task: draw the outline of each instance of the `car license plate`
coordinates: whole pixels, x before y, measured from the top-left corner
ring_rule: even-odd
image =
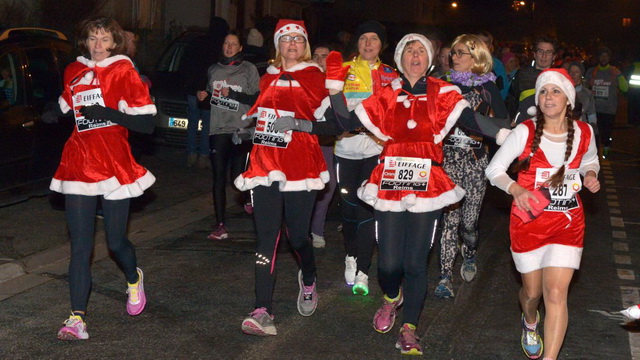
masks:
[[[188,120],[183,118],[175,118],[171,117],[170,119],[169,117],[169,127],[177,128],[181,128],[186,129],[188,125]]]

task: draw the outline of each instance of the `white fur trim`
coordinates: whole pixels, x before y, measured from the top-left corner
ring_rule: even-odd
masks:
[[[538,105],[538,98],[539,92],[543,86],[550,83],[555,85],[561,88],[568,99],[572,109],[575,107],[575,99],[576,93],[575,88],[571,80],[558,71],[558,69],[547,69],[540,73],[537,77],[535,87],[535,104]],[[533,116],[534,114],[528,114]]]
[[[290,132],[286,132],[284,138],[284,140],[286,143],[290,143],[292,139],[292,134]]]
[[[344,81],[327,79],[325,81],[325,88],[331,90],[342,91],[344,87]]]
[[[50,185],[50,190],[64,194],[69,194],[93,196],[103,195],[107,200],[118,200],[137,197],[143,194],[144,190],[150,187],[156,180],[152,173],[148,171],[134,182],[130,184],[121,185],[115,176],[105,180],[94,183],[89,183],[77,181],[66,181],[53,178]]]
[[[411,33],[404,36],[398,43],[395,50],[394,55],[394,60],[399,72],[404,74],[404,71],[402,67],[402,54],[407,43],[415,40],[420,41],[427,51],[428,56],[426,69],[430,69],[429,68],[434,59],[434,51],[432,47],[431,42],[424,36],[420,34],[415,33]]]
[[[129,107],[127,102],[124,100],[120,100],[118,103],[118,110],[126,114],[133,115],[144,115],[148,114],[155,115],[157,112],[156,105],[152,104],[142,106],[133,108]]]
[[[395,91],[401,89],[402,89],[402,81],[399,77],[392,80],[391,85],[393,90]]]
[[[532,106],[527,109],[527,114],[530,116],[535,116],[537,114],[537,110],[535,106]],[[536,103],[537,105],[537,101],[536,99]],[[536,98],[537,100],[537,97]]]
[[[267,73],[272,74],[276,74],[280,73],[280,70],[276,67],[272,65],[269,65],[267,69]]]
[[[498,145],[502,145],[508,136],[512,131],[511,129],[503,128],[499,130],[496,136],[496,144]]]
[[[322,69],[316,63],[310,62],[301,62],[286,70],[288,72],[293,72],[297,71],[302,70],[309,67],[315,67],[322,71]],[[278,74],[282,72],[281,69],[276,67],[272,65],[271,65],[267,68],[267,72],[270,74]]]
[[[463,99],[458,101],[453,109],[447,118],[444,128],[440,132],[439,134],[434,135],[434,143],[437,144],[441,142],[446,136],[455,124],[459,118],[462,112],[465,108],[470,107],[469,102]]]
[[[86,57],[82,56],[77,57],[77,61],[85,65],[90,68],[99,67],[107,67],[116,62],[120,60],[127,60],[133,67],[133,63],[130,58],[124,55],[114,55],[107,58],[99,62],[95,62],[94,60],[87,59]]]
[[[443,94],[451,91],[455,91],[461,94],[461,91],[459,87],[455,85],[444,85],[446,86],[442,86],[439,91],[439,94]],[[469,106],[470,108],[470,105]]]
[[[409,98],[405,98],[402,102],[402,103],[405,108],[409,108],[410,106],[411,105],[409,100],[407,99]]]
[[[93,71],[91,71],[87,72],[84,76],[84,79],[89,82],[91,82],[93,80],[94,76],[95,76]]]
[[[357,194],[360,199],[366,203],[372,206],[377,210],[382,211],[400,212],[405,211],[416,213],[428,212],[444,208],[461,200],[465,194],[465,190],[456,185],[454,189],[443,193],[436,197],[432,198],[424,198],[418,197],[414,194],[410,194],[404,197],[399,201],[395,201],[379,199],[377,195],[379,188],[377,184],[367,183],[357,190]]]
[[[410,129],[414,129],[417,125],[416,121],[412,119],[411,119],[407,121],[407,127]]]
[[[512,256],[517,270],[521,273],[527,273],[547,267],[561,267],[579,269],[583,248],[558,244],[549,244],[534,250],[522,253],[517,253],[512,250]]]
[[[308,42],[308,36],[307,31],[304,26],[298,24],[292,23],[288,23],[277,29],[274,33],[274,43],[277,46],[280,37],[292,33],[299,33],[303,35]]]
[[[359,104],[354,110],[358,118],[363,125],[375,136],[380,140],[387,141],[391,138],[383,133],[378,127],[373,124],[366,111],[363,105]]]
[[[65,114],[71,110],[71,108],[64,98],[61,95],[58,100],[58,103],[63,114]]]
[[[249,178],[245,178],[241,173],[234,181],[234,185],[241,191],[244,191],[252,189],[258,186],[271,186],[274,181],[279,181],[279,188],[280,192],[321,190],[329,180],[329,174],[327,170],[319,174],[319,178],[308,178],[303,180],[293,181],[288,181],[285,174],[281,171],[275,170],[270,172],[267,176],[262,176]]]
[[[331,107],[330,98],[327,96],[322,100],[320,105],[314,112],[314,118],[318,120],[325,120],[324,113],[325,115],[326,110],[330,108]]]

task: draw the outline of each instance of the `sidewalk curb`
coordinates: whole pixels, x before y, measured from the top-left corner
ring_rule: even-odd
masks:
[[[200,220],[213,213],[210,193],[206,193],[193,198],[129,221],[128,235],[131,242],[135,244],[155,238],[170,231]],[[64,260],[65,264],[70,257],[70,244],[66,243],[25,257],[11,262],[0,265],[0,293],[4,293],[2,285],[18,277],[26,275],[41,274],[41,270],[53,264]],[[103,229],[96,231],[94,254],[93,262],[97,261],[108,256],[108,250]]]

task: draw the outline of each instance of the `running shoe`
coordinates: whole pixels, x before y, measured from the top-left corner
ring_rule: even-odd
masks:
[[[355,279],[357,270],[357,259],[356,257],[348,256],[348,254],[345,258],[345,273],[344,271],[345,280],[348,285],[352,285],[355,283]]]
[[[406,323],[401,327],[398,339],[396,343],[396,348],[401,350],[401,354],[406,355],[423,355],[422,349],[419,343],[421,339],[415,334],[416,330],[415,326],[411,324]]]
[[[369,291],[368,284],[368,275],[364,273],[361,271],[357,271],[355,278],[355,282],[352,288],[352,290],[353,294],[366,296],[367,295]]]
[[[435,296],[442,299],[446,299],[455,297],[455,296],[451,279],[448,277],[443,277],[439,282],[434,292]]]
[[[326,246],[326,242],[324,236],[317,235],[313,233],[311,233],[312,240],[312,244],[314,248],[323,248]]]
[[[543,342],[541,337],[537,326],[535,330],[532,330],[527,327],[525,323],[525,317],[522,313],[521,325],[522,325],[521,345],[525,355],[531,359],[538,359],[541,355],[543,351]],[[536,325],[540,325],[539,322],[540,317],[539,312],[537,312],[536,319]]]
[[[86,325],[80,316],[74,315],[72,314],[68,319],[63,322],[64,326],[59,330],[57,335],[58,339],[67,341],[74,340],[85,340],[89,338],[89,335],[86,329]]]
[[[386,295],[383,298],[383,304],[376,312],[373,321],[373,325],[375,330],[380,333],[385,333],[389,332],[392,328],[394,324],[397,314],[397,308],[402,305],[403,299],[402,290],[400,290],[400,294],[396,300],[389,299]]]
[[[273,322],[274,316],[268,313],[265,307],[261,307],[256,309],[248,315],[250,317],[245,318],[242,323],[242,332],[249,335],[264,336],[273,336],[277,335],[276,327]]]
[[[226,239],[228,238],[228,234],[226,229],[223,223],[219,223],[216,228],[211,234],[207,236],[207,239],[212,240],[221,240]]]
[[[144,310],[146,303],[146,297],[143,283],[144,279],[142,270],[140,268],[136,268],[139,275],[139,281],[135,284],[128,284],[127,295],[128,293],[128,299],[126,308],[129,315],[134,316],[140,314]]]
[[[470,282],[474,279],[477,272],[476,257],[475,252],[473,255],[469,256],[467,247],[463,244],[461,249],[462,251],[463,263],[460,270],[461,276],[466,283]]]
[[[315,311],[317,307],[318,300],[318,296],[316,286],[316,281],[310,286],[305,286],[303,282],[303,277],[302,272],[303,271],[299,270],[298,275],[298,281],[300,290],[297,301],[297,306],[299,313],[303,316],[311,316]]]
[[[252,215],[254,210],[253,207],[252,203],[245,203],[243,207],[245,211],[248,215]]]

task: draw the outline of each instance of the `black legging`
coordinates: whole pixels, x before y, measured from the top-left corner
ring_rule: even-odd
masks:
[[[71,240],[71,258],[69,266],[69,279],[72,311],[86,311],[91,285],[91,256],[94,245],[94,238],[95,216],[98,196],[65,195],[66,216]],[[137,264],[134,246],[126,237],[130,200],[126,199],[120,200],[107,200],[101,198],[103,211],[105,232],[109,249],[113,254],[119,266],[123,269],[126,279],[130,284],[138,281]]]
[[[234,179],[244,171],[246,166],[247,157],[251,149],[252,144],[249,140],[237,145],[232,143],[232,134],[217,134],[209,136],[209,141],[210,157],[213,179],[212,191],[214,207],[216,219],[216,224],[225,223],[226,195],[226,190],[228,177],[227,169],[230,169],[231,179]],[[247,203],[250,201],[248,191],[244,192],[244,202]]]
[[[341,209],[343,227],[342,231],[347,255],[357,258],[357,269],[368,275],[375,244],[375,233],[372,207],[357,198],[357,189],[362,185],[363,181],[367,180],[378,163],[378,156],[355,160],[343,158],[336,156],[337,164],[337,172],[339,191],[341,198],[340,210]]]
[[[258,186],[252,190],[255,226],[257,234],[255,276],[256,308],[264,307],[271,313],[272,298],[275,279],[275,263],[283,216],[289,241],[292,248],[297,254],[305,285],[310,286],[315,281],[316,271],[313,248],[309,239],[308,231],[317,191],[280,192],[276,181],[270,186]]]
[[[375,217],[377,224],[378,250],[378,277],[383,292],[390,298],[397,298],[404,277],[403,295],[404,299],[403,322],[417,325],[427,292],[427,258],[434,239],[435,222],[440,218],[441,210],[424,213],[420,213],[380,211],[375,210]]]

